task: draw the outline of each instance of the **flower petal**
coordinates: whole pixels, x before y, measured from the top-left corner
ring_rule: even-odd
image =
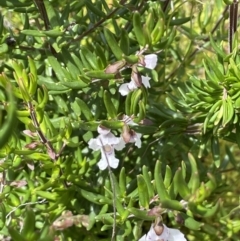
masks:
[[[144,55],[144,60],[146,64],[145,68],[146,67],[150,69],[154,69],[156,67],[157,63],[157,55],[155,54],[150,54],[145,56]]]
[[[129,87],[130,91],[132,91],[136,89],[138,89],[138,86],[132,77],[131,80],[128,84],[128,89]]]
[[[100,160],[97,164],[100,170],[105,170],[107,168],[108,164],[106,161],[106,159],[100,159]]]
[[[136,147],[141,148],[142,142],[141,143],[141,138],[142,134],[138,133],[135,133],[135,139],[134,137],[135,141],[135,146],[138,146]]]
[[[146,241],[146,233],[145,235],[141,237],[138,241]]]
[[[99,139],[93,138],[91,139],[90,139],[88,143],[89,147],[90,148],[94,150],[95,151],[100,150],[102,145],[101,146],[101,141],[100,143]]]
[[[119,138],[115,136],[110,132],[106,135],[99,135],[98,138],[102,144],[102,146],[107,145],[114,145],[118,144],[120,140],[119,139]]]
[[[186,241],[185,237],[184,236],[179,230],[175,229],[171,229],[167,227],[167,226],[163,224],[164,230],[163,228],[163,232],[159,235],[157,235],[154,229],[154,225],[152,224],[150,229],[148,233],[142,237],[137,241],[159,241],[157,240],[166,241]]]
[[[101,151],[101,158],[97,165],[98,165],[100,170],[105,170],[107,167],[109,163],[109,165],[110,167],[115,169],[116,167],[117,169],[119,162],[119,158],[118,160],[115,156],[115,153],[113,148],[107,152],[102,148]],[[108,147],[110,147],[109,145]]]
[[[123,96],[125,96],[131,91],[128,87],[128,83],[125,83],[121,85],[119,89],[119,93]]]
[[[109,164],[111,168],[117,169],[116,168],[118,167],[119,163],[119,159],[115,158],[115,157],[114,155],[111,159]]]
[[[119,143],[115,145],[114,144],[114,149],[118,150],[118,151],[123,149],[124,148],[126,143],[124,141],[122,137],[119,138]]]
[[[170,233],[169,240],[167,241],[187,241],[184,236],[178,229],[174,229],[168,228]]]
[[[97,128],[99,134],[102,135],[107,135],[110,131],[110,130],[106,128],[102,128],[101,126],[98,126],[98,130]]]
[[[121,120],[124,122],[128,125],[139,125],[137,123],[133,122],[132,117],[127,116],[129,115],[124,115],[123,119]]]
[[[169,233],[169,232],[168,228],[164,225],[163,224],[164,228],[163,231],[161,235],[157,235],[155,232],[154,227],[153,223],[147,235],[146,241],[151,240],[151,241],[155,241],[159,240],[159,239],[164,241],[168,241]]]
[[[142,76],[142,83],[146,88],[150,88],[151,87],[149,81],[151,78],[147,76]]]

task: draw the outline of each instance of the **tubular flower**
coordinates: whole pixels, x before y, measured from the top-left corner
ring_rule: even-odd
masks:
[[[137,241],[186,241],[185,237],[184,236],[179,230],[175,229],[168,228],[167,226],[163,224],[164,225],[155,225],[157,226],[152,225],[148,233],[146,234]]]
[[[142,83],[146,88],[150,88],[151,87],[149,82],[150,78],[151,77],[145,76],[141,76],[141,81],[137,81],[132,77],[130,82],[129,83],[125,83],[120,86],[119,91],[122,96],[124,96],[128,94],[130,92],[138,88],[139,86],[139,82],[143,82]],[[146,68],[153,69],[156,67],[157,61],[157,55],[153,54],[149,54],[149,55],[144,56],[144,64],[141,65],[145,65]]]
[[[98,132],[99,134],[97,138],[93,138],[88,142],[89,148],[93,149],[95,151],[101,150],[101,158],[97,165],[99,165],[98,166],[100,170],[104,170],[109,166],[112,168],[117,168],[120,160],[115,157],[115,149],[118,150],[122,150],[125,146],[125,144],[122,138],[117,137],[112,134],[109,129],[105,129],[99,126],[98,128]]]
[[[141,138],[142,134],[138,133],[137,133],[133,130],[129,130],[129,128],[124,128],[123,134],[122,135],[125,142],[126,143],[135,143],[135,147],[136,146],[139,148],[141,148],[142,142],[141,143]],[[131,126],[132,125],[138,125],[134,122],[133,122],[132,118],[126,115],[123,118],[123,120],[126,124]],[[128,136],[127,138],[125,137]]]

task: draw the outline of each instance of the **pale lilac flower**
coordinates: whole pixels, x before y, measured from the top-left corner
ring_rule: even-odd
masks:
[[[162,233],[158,234],[157,235],[154,229],[154,225],[152,225],[148,233],[146,234],[137,241],[187,241],[182,233],[177,229],[173,229],[169,228],[165,225],[163,223],[163,229]]]
[[[120,86],[119,91],[122,96],[124,96],[128,94],[130,92],[138,88],[138,86],[132,77],[131,80],[129,83],[125,83]],[[144,56],[145,67],[150,69],[154,69],[156,67],[157,61],[157,55],[153,54],[149,54],[149,55]],[[150,88],[151,87],[149,82],[150,78],[151,77],[145,76],[141,76],[142,83],[146,88]]]
[[[131,130],[129,134],[130,134],[130,140],[129,138],[128,143],[135,143],[135,147],[136,146],[139,148],[141,148],[141,144],[142,144],[141,140],[142,134],[138,133],[134,132],[136,131]],[[123,120],[126,124],[131,126],[132,125],[138,125],[137,123],[133,122],[132,118],[126,115],[125,115],[123,119]]]
[[[99,169],[101,170],[105,170],[108,166],[108,165],[112,168],[117,168],[120,160],[115,157],[115,149],[118,150],[122,150],[125,146],[125,144],[122,138],[116,137],[111,133],[109,129],[106,129],[99,126],[98,129],[99,136],[97,138],[93,138],[88,142],[89,146],[89,148],[93,149],[95,151],[101,150],[101,158],[97,165],[98,165]]]

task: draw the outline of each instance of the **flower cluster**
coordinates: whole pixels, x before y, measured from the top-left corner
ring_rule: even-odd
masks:
[[[141,136],[143,135],[132,130],[129,130],[128,126],[130,125],[131,126],[137,125],[129,116],[125,115],[123,118],[123,120],[125,123],[125,124],[122,136],[125,142],[128,143],[135,143],[135,147],[136,146],[139,148],[141,148]]]
[[[105,170],[108,166],[112,168],[117,168],[120,160],[115,157],[115,150],[122,150],[125,146],[126,143],[134,143],[139,148],[141,148],[141,134],[137,133],[129,128],[129,126],[138,124],[134,123],[131,117],[125,115],[122,120],[124,123],[123,132],[121,137],[117,137],[112,134],[109,129],[99,126],[98,131],[99,134],[97,138],[93,138],[88,142],[89,146],[92,150],[96,151],[101,150],[101,158],[99,162],[98,161],[98,166],[101,170]],[[125,83],[121,85],[119,91],[123,96],[127,95],[131,91],[136,89],[143,84],[146,88],[150,87],[149,81],[150,77],[146,76],[142,76],[139,74],[135,64],[132,68],[132,75],[130,83]],[[138,65],[145,66],[146,68],[153,69],[156,67],[157,61],[157,55],[151,54],[143,57],[139,57],[139,61]],[[123,63],[120,62],[113,66],[108,67],[107,72],[110,73],[114,72],[122,67]]]
[[[117,150],[121,150],[125,147],[125,143],[121,137],[116,137],[111,133],[109,129],[106,129],[100,126],[99,125],[98,130],[99,136],[96,138],[90,139],[89,144],[89,148],[93,149],[95,151],[101,150],[101,158],[99,162],[98,163],[100,170],[106,169],[108,165],[112,168],[117,168],[119,163],[119,161],[115,156],[115,149]]]
[[[186,241],[185,237],[184,236],[179,230],[175,229],[168,228],[166,225],[162,224],[158,224],[156,225],[151,225],[150,231],[138,240],[139,241]]]
[[[141,134],[137,133],[132,130],[126,129],[124,128],[124,130],[122,136],[118,137],[115,136],[110,130],[100,126],[98,128],[98,132],[99,134],[97,138],[93,138],[88,142],[89,148],[90,148],[95,151],[101,150],[101,158],[97,165],[98,165],[99,169],[101,170],[105,170],[108,166],[114,169],[118,167],[119,161],[120,160],[115,157],[115,150],[122,150],[125,146],[126,143],[135,143],[135,144],[139,149],[141,146]],[[125,115],[123,119],[125,126],[130,125],[137,125],[137,124],[133,122],[131,118]]]
[[[130,92],[136,89],[143,84],[146,88],[150,88],[150,82],[149,84],[150,77],[146,76],[142,76],[133,70],[131,80],[129,83],[125,83],[120,86],[119,91],[122,96],[124,96],[128,94]],[[153,69],[156,67],[157,61],[157,55],[153,54],[149,54],[149,55],[144,56],[144,60],[142,64],[139,64],[145,66],[146,68]]]

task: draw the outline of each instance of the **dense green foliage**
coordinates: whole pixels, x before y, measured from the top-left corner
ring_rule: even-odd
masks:
[[[239,218],[239,180],[240,162],[239,154],[240,140],[240,63],[237,31],[229,19],[235,11],[229,11],[231,1],[214,0],[210,1],[192,1],[170,0],[163,1],[123,0],[48,1],[42,0],[0,0],[0,31],[0,172],[1,176],[0,197],[0,240],[6,240],[10,237],[15,241],[86,240],[138,240],[149,228],[152,221],[161,215],[165,224],[181,230],[189,240],[239,240],[240,223]],[[89,148],[88,142],[97,135],[98,125],[110,129],[115,136],[126,135],[136,132],[142,134],[142,147],[138,148],[132,143],[127,143],[124,149],[115,153],[120,162],[118,168],[101,171],[97,165],[101,155]],[[131,76],[139,81],[139,87],[124,96],[119,93],[121,84],[130,82]],[[155,69],[146,68],[142,63],[145,55],[156,54],[159,60]],[[141,75],[151,77],[150,88],[145,88],[139,79]],[[122,119],[126,113],[137,125],[130,125]],[[238,8],[235,0],[231,9]]]

